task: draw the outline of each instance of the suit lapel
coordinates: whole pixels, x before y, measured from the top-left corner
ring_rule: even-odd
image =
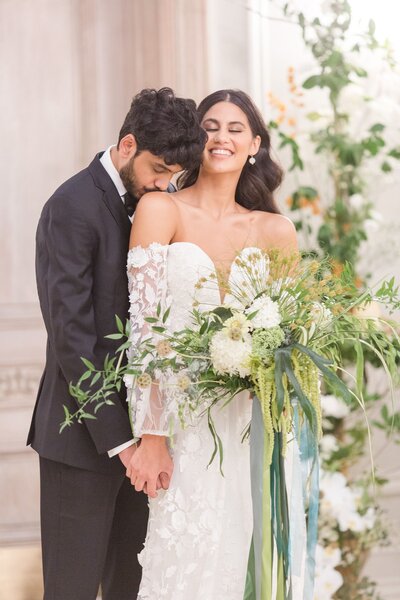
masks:
[[[88,168],[93,178],[95,185],[103,191],[103,200],[114,219],[126,235],[129,235],[131,223],[120,196],[113,182],[107,173],[100,161],[101,153],[93,159]]]

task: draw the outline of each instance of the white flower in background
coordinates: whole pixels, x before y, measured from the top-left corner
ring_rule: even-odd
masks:
[[[334,473],[322,471],[320,483],[321,496],[320,511],[322,520],[335,519],[339,528],[342,532],[350,530],[357,533],[360,533],[370,528],[375,519],[375,513],[370,511],[363,517],[358,510],[360,501],[360,491],[351,489],[348,485],[346,479],[342,473],[336,472]]]
[[[322,459],[329,459],[333,452],[335,452],[339,447],[337,439],[334,435],[326,434],[322,438],[320,442],[320,454]]]
[[[347,485],[347,481],[345,477],[342,473],[338,472],[334,472],[322,471],[320,481],[320,489],[323,494],[323,503],[324,507],[335,507],[337,501],[341,495],[345,492]]]
[[[331,544],[324,546],[317,544],[316,551],[316,565],[317,569],[328,567],[333,568],[337,566],[342,562],[342,558],[340,549],[337,545]]]
[[[379,230],[383,222],[383,216],[378,211],[372,210],[370,213],[370,218],[366,219],[364,223],[364,225],[367,235],[370,236]]]
[[[327,567],[323,571],[316,573],[315,584],[314,600],[331,600],[338,589],[342,586],[344,581],[342,576],[337,570],[333,568]]]
[[[326,328],[330,327],[333,319],[333,315],[331,311],[326,307],[322,304],[318,302],[314,302],[311,309],[310,314],[311,317],[318,327],[322,328]]]
[[[369,530],[373,528],[376,522],[376,512],[374,508],[373,507],[369,507],[363,517],[366,529],[368,529]]]
[[[365,522],[362,516],[356,511],[356,507],[354,505],[350,507],[346,507],[342,506],[337,516],[338,520],[339,529],[343,532],[350,530],[356,533],[360,533],[367,529]]]
[[[319,539],[324,540],[324,543],[330,543],[337,544],[339,540],[339,533],[337,530],[337,522],[331,515],[327,514],[320,515],[318,530]]]
[[[344,418],[349,414],[350,410],[343,400],[333,395],[321,395],[321,399],[322,413],[324,417],[332,417],[338,419]]]
[[[249,361],[252,348],[251,341],[251,336],[246,333],[242,340],[233,340],[229,337],[224,330],[220,330],[212,338],[210,344],[210,354],[212,363],[217,373],[233,375],[238,375],[242,377],[250,375]]]
[[[343,585],[343,576],[334,568],[341,563],[341,554],[339,548],[330,545],[323,547],[318,544],[316,550],[316,567],[314,593],[313,600],[331,600],[336,591]]]
[[[252,318],[251,322],[253,327],[266,329],[280,325],[281,317],[278,303],[273,301],[270,297],[265,295],[256,299],[246,311],[247,315],[257,311],[257,314]]]
[[[355,83],[351,85],[348,85],[342,89],[339,98],[339,104],[338,109],[340,113],[348,114],[350,115],[359,114],[361,110],[365,110],[365,99],[366,93],[363,87]]]
[[[349,201],[350,207],[354,210],[359,210],[365,206],[366,202],[365,198],[360,194],[354,194],[349,197]]]

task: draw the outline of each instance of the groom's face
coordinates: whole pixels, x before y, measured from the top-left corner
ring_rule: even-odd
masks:
[[[167,165],[162,158],[153,154],[148,151],[142,151],[139,153],[135,153],[120,169],[119,173],[123,183],[128,192],[133,196],[138,199],[146,193],[154,191],[162,191],[166,190],[174,174],[182,171],[181,165]]]

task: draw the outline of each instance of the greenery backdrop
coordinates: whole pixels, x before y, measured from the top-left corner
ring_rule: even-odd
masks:
[[[305,48],[313,57],[314,71],[299,83],[293,66],[288,69],[288,94],[284,101],[270,92],[269,99],[274,117],[268,122],[286,169],[292,176],[293,188],[286,202],[297,228],[304,253],[318,258],[333,257],[338,274],[348,262],[353,266],[356,285],[360,287],[375,283],[376,275],[364,258],[368,240],[380,229],[382,218],[377,212],[371,191],[374,177],[387,178],[400,166],[399,128],[393,117],[396,113],[400,80],[398,67],[389,44],[378,39],[374,22],[370,21],[365,31],[353,32],[351,6],[347,0],[329,0],[322,3],[320,16],[310,17],[297,9],[295,1],[279,4],[285,19],[295,22],[300,29]],[[356,403],[350,407],[326,390],[323,398],[324,420],[324,437],[321,444],[322,457],[320,531],[317,555],[317,579],[315,599],[363,600],[380,597],[373,582],[362,572],[369,550],[376,545],[389,543],[388,525],[379,504],[377,489],[387,482],[377,471],[374,486],[370,471],[361,472],[357,465],[369,451],[368,423],[380,430],[395,444],[400,443],[400,413],[392,401],[387,389],[375,385],[379,378],[375,356],[371,352],[355,375],[362,382],[367,422],[362,408]],[[354,372],[358,350],[356,343],[346,349],[348,368]],[[377,306],[370,304],[362,310],[372,318],[379,317]],[[393,337],[392,360],[399,362],[399,346]],[[388,239],[387,256],[393,262],[392,247]]]

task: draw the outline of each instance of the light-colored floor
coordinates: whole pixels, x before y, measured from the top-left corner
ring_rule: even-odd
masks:
[[[0,600],[42,600],[43,596],[41,561],[41,552],[39,544],[30,546],[9,546],[0,548]]]
[[[35,545],[13,546],[0,547],[0,600],[43,600],[42,568],[41,561],[41,549],[39,544]],[[102,600],[100,595],[97,600]]]
[[[40,544],[35,545],[13,546],[0,547],[0,600],[42,600],[43,596],[41,556]],[[394,566],[392,554],[395,555],[396,549],[390,548],[377,550],[375,558],[372,563],[376,562],[375,568],[372,573],[367,567],[366,572],[375,579],[379,580],[379,570],[384,571],[383,563],[387,562]],[[398,600],[400,596],[398,592],[399,588],[397,576],[387,577],[383,578],[386,584],[382,586],[382,598]],[[97,600],[102,600],[99,596]]]

